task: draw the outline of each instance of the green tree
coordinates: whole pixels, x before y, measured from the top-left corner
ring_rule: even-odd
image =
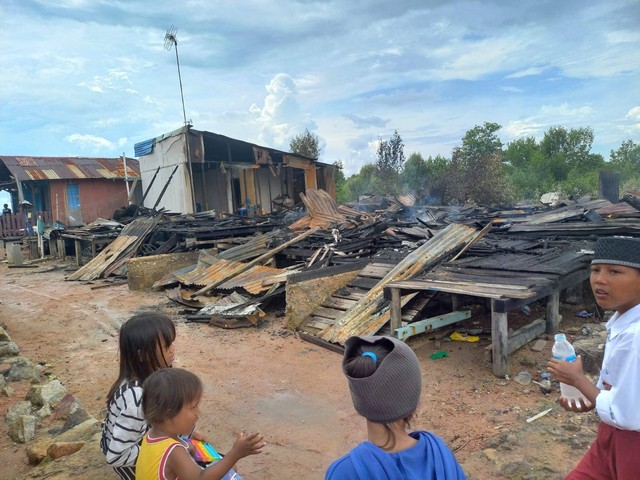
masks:
[[[633,174],[634,171],[636,176],[640,175],[640,144],[634,143],[631,139],[623,142],[621,146],[616,150],[611,150],[610,157],[610,161],[611,165],[624,171],[624,173]]]
[[[336,160],[333,164],[335,168],[334,172],[334,176],[336,191],[336,201],[339,203],[343,203],[349,200],[349,196],[347,191],[345,187],[346,183],[346,179],[344,173],[344,168],[343,164],[341,160]]]
[[[440,203],[442,199],[442,195],[444,191],[444,181],[446,174],[448,160],[440,155],[433,157],[429,156],[426,161],[419,152],[413,152],[405,162],[403,171],[401,175],[403,184],[411,192],[416,193],[419,199],[427,199],[434,202]]]
[[[383,191],[383,187],[380,183],[377,166],[373,164],[365,164],[361,169],[358,174],[353,175],[346,179],[344,187],[347,199],[350,200],[357,200],[361,195],[370,194],[379,194]]]
[[[403,185],[409,190],[420,194],[424,191],[429,175],[429,170],[426,162],[419,152],[414,152],[409,156],[404,165],[402,176]]]
[[[320,154],[319,138],[316,134],[312,133],[306,128],[305,131],[293,137],[290,142],[290,151],[293,153],[299,154],[309,158],[318,159]]]
[[[403,169],[405,159],[404,152],[404,144],[397,130],[395,130],[389,141],[380,139],[377,151],[377,157],[376,166],[378,170],[378,175],[379,181],[386,193],[396,194],[400,192],[400,175]]]
[[[508,200],[510,193],[505,171],[502,164],[503,158],[502,143],[496,133],[501,127],[498,123],[485,122],[483,126],[476,126],[467,132],[463,138],[462,145],[453,149],[451,161],[448,165],[446,175],[445,194],[447,198],[465,203],[470,201],[480,204],[495,204]]]

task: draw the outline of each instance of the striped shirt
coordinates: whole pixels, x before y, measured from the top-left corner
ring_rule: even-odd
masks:
[[[137,381],[124,380],[109,404],[107,414],[103,426],[101,441],[101,448],[106,457],[107,463],[113,467],[129,466],[134,467],[137,459],[142,438],[149,428],[144,418],[142,408],[142,388]]]

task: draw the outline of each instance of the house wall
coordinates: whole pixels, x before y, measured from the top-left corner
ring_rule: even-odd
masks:
[[[269,168],[262,168],[257,170],[255,175],[256,179],[257,198],[257,202],[265,213],[271,213],[272,209],[272,200],[282,194],[282,180],[280,176],[274,176],[272,172]]]
[[[205,169],[205,180],[207,205],[210,210],[215,210],[218,212],[228,212],[228,200],[227,195],[231,195],[228,188],[230,173],[230,169],[223,173],[220,169]]]
[[[158,168],[160,169],[144,201],[144,206],[148,208],[153,207],[177,164],[177,169],[157,208],[163,207],[172,212],[193,213],[192,199],[190,185],[190,174],[186,159],[184,135],[181,134],[166,138],[157,142],[152,152],[148,155],[142,156],[139,160],[143,191],[147,191]]]
[[[67,184],[75,184],[79,185],[80,209],[82,216],[82,222],[86,224],[94,221],[98,218],[110,219],[116,209],[128,205],[126,187],[123,179],[80,179],[76,180],[52,180],[49,185],[51,212],[52,220],[57,220],[69,226],[73,223],[69,217],[67,209]]]
[[[111,219],[115,210],[128,205],[127,192],[124,180],[120,179],[88,179],[79,181],[80,201],[81,210],[84,223],[89,223],[94,221],[98,218]]]

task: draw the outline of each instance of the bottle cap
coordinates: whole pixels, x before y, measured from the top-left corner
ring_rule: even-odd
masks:
[[[557,335],[556,333],[554,338],[556,342],[562,341],[566,340],[566,338],[565,334],[561,333],[558,333]]]

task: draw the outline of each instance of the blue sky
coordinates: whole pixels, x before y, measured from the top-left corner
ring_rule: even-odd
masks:
[[[186,113],[196,129],[211,131],[258,144],[286,150],[292,137],[307,128],[319,136],[322,145],[321,162],[342,160],[347,174],[355,174],[364,163],[374,161],[378,138],[388,139],[396,128],[404,140],[406,155],[418,150],[424,157],[440,154],[448,157],[468,129],[487,121],[503,125],[498,133],[504,144],[522,136],[540,137],[552,126],[591,127],[596,135],[592,151],[606,157],[626,140],[640,140],[640,0],[487,1],[387,0],[304,0],[252,1],[186,0],[181,2],[121,0],[3,0],[0,4],[0,154],[38,156],[134,156],[133,144],[181,127],[183,120],[175,53],[164,49],[164,36],[170,25],[176,25]]]

